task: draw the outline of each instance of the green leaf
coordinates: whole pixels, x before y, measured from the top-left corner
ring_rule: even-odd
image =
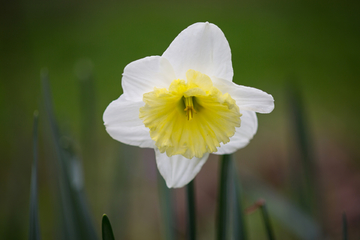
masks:
[[[227,235],[227,226],[228,210],[229,212],[228,206],[229,184],[229,177],[231,176],[230,165],[231,159],[231,155],[223,155],[223,157],[221,161],[220,178],[219,186],[218,199],[217,225],[217,240],[225,240]]]
[[[196,238],[196,209],[195,202],[196,204],[195,197],[195,193],[194,180],[193,180],[186,186],[187,200],[187,214],[188,212],[187,219],[187,229],[188,239],[191,240],[195,240]]]
[[[30,194],[30,217],[29,236],[29,240],[39,240],[41,239],[40,232],[40,227],[38,213],[38,191],[37,182],[38,148],[38,112],[36,111],[34,112],[33,135],[33,160],[31,177]]]
[[[105,213],[102,218],[102,239],[105,240],[113,240],[115,239],[113,233],[111,225],[109,220]]]

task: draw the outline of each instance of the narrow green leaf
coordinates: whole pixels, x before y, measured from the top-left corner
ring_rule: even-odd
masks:
[[[319,199],[319,196],[315,195],[320,191],[317,191],[316,171],[313,150],[313,145],[306,113],[304,106],[302,97],[299,86],[294,83],[287,88],[289,109],[291,115],[289,119],[292,127],[292,131],[295,142],[294,149],[290,150],[295,154],[291,157],[293,160],[290,165],[291,169],[291,177],[292,189],[294,190],[294,194],[302,207],[310,213],[315,214],[320,211],[321,212],[320,205],[315,201]]]
[[[40,232],[40,227],[38,213],[38,189],[37,185],[38,151],[38,112],[36,111],[34,112],[33,135],[33,160],[31,177],[30,196],[30,219],[29,236],[29,240],[39,240],[41,239]]]
[[[246,226],[244,216],[242,200],[242,190],[240,185],[240,181],[237,174],[236,169],[237,168],[233,167],[233,197],[233,213],[234,211],[233,219],[234,217],[233,235],[235,240],[246,240],[247,238]],[[234,162],[232,162],[232,165],[234,165]]]
[[[51,164],[56,164],[56,168],[58,171],[56,174],[59,189],[61,209],[60,211],[62,223],[62,227],[61,231],[63,239],[76,240],[78,237],[75,228],[76,228],[73,215],[73,207],[71,203],[69,190],[65,181],[66,177],[64,175],[64,165],[62,159],[62,150],[60,146],[60,136],[58,126],[54,114],[52,100],[51,91],[48,78],[49,78],[48,73],[46,69],[44,69],[41,74],[42,88],[43,98],[45,110],[50,127],[50,134],[54,144],[56,155],[56,160],[58,161]]]
[[[194,180],[193,180],[186,186],[187,200],[187,231],[188,239],[191,240],[195,240],[196,238],[196,208],[195,193]]]
[[[55,159],[58,161],[51,163],[56,165],[57,173],[57,182],[59,187],[61,210],[63,228],[62,230],[63,238],[67,240],[72,240],[83,239],[94,240],[98,239],[96,231],[89,210],[83,184],[82,169],[81,162],[74,150],[73,143],[67,138],[61,135],[59,129],[54,113],[51,94],[47,72],[43,71],[42,76],[42,84],[43,98],[46,112],[50,127],[50,131],[57,157]]]
[[[227,226],[228,210],[229,212],[228,206],[229,184],[229,176],[231,176],[230,165],[231,159],[231,155],[223,155],[221,162],[219,189],[218,196],[218,201],[217,224],[217,240],[225,240],[227,235]]]
[[[342,226],[343,236],[343,240],[348,240],[348,234],[347,223],[347,219],[345,211],[342,216]]]
[[[161,175],[158,172],[158,184],[160,203],[160,208],[162,217],[163,229],[165,237],[166,240],[175,240],[174,223],[174,212],[172,202],[173,204],[172,190],[167,187],[165,182]]]
[[[105,240],[113,240],[115,239],[113,233],[111,225],[109,220],[105,213],[102,218],[102,239]]]
[[[265,227],[266,228],[266,232],[269,240],[275,240],[274,236],[273,231],[270,220],[267,210],[265,202],[261,205],[261,210]]]

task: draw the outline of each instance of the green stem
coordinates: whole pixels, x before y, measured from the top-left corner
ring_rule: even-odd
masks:
[[[172,196],[171,188],[170,190],[165,184],[164,180],[158,172],[158,186],[159,190],[160,206],[162,217],[163,226],[165,239],[168,240],[174,240],[175,238],[174,226],[175,226],[174,220],[173,203],[175,199]]]
[[[242,195],[241,184],[238,176],[236,170],[234,162],[232,162],[233,169],[233,204],[234,210],[233,208],[234,214],[234,223],[233,230],[234,234],[233,235],[235,240],[245,240],[247,239],[246,228],[245,224],[244,213],[242,209]]]
[[[223,155],[223,157],[221,163],[220,176],[220,180],[218,198],[218,203],[217,224],[217,240],[224,240],[226,239],[227,225],[228,207],[227,209],[228,196],[229,190],[228,192],[229,179],[230,173],[229,175],[230,169],[231,155]]]
[[[196,216],[195,211],[196,213],[195,200],[195,193],[194,180],[193,180],[186,186],[187,198],[187,208],[188,212],[187,227],[187,231],[188,239],[191,240],[195,240],[196,238]]]

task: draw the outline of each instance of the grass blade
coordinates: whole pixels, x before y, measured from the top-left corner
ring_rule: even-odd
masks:
[[[267,210],[265,202],[263,202],[263,204],[261,206],[261,210],[263,218],[263,219],[265,226],[267,235],[269,240],[275,240],[273,231],[270,220]]]
[[[104,214],[102,218],[102,239],[105,240],[113,240],[115,239],[114,236],[110,222],[106,214]]]
[[[160,205],[164,229],[165,239],[168,240],[175,240],[174,227],[175,226],[174,221],[174,214],[172,205],[173,201],[172,194],[172,190],[167,187],[164,180],[160,174],[159,172],[158,174],[158,184],[160,199]]]
[[[194,180],[193,180],[186,186],[187,198],[187,207],[188,213],[187,218],[188,216],[187,223],[187,229],[188,239],[191,240],[195,240],[196,238],[196,209],[195,205],[196,205],[195,197],[195,193]]]
[[[348,234],[347,223],[347,219],[345,211],[342,216],[342,224],[343,236],[343,240],[348,240]]]
[[[40,234],[40,227],[38,213],[38,194],[37,179],[38,157],[38,112],[36,111],[34,112],[33,135],[33,160],[31,177],[30,198],[30,219],[29,236],[29,240],[39,240],[41,239]]]
[[[227,235],[227,230],[228,206],[229,184],[230,169],[231,155],[223,155],[223,157],[221,161],[220,178],[218,197],[218,202],[217,223],[217,240],[225,240]]]

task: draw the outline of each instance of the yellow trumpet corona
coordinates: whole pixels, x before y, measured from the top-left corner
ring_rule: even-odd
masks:
[[[165,152],[169,157],[180,154],[189,159],[196,157],[200,158],[206,153],[216,152],[221,143],[225,143],[229,142],[229,138],[234,135],[236,127],[240,127],[240,119],[241,115],[239,109],[235,101],[228,93],[222,94],[213,84],[210,77],[197,71],[191,69],[186,72],[187,84],[184,80],[178,79],[172,81],[169,89],[161,88],[144,94],[143,99],[145,106],[141,107],[139,116],[142,120],[145,126],[150,129],[150,136],[155,142],[156,147],[163,153]]]

